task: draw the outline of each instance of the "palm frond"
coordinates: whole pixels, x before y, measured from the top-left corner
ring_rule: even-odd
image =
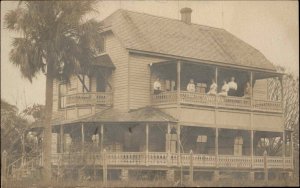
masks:
[[[10,52],[9,57],[10,61],[15,65],[20,68],[20,70],[23,76],[31,81],[34,76],[38,73],[42,65],[41,58],[41,53],[32,43],[32,42],[25,38],[14,38],[13,42],[12,43],[13,48]]]

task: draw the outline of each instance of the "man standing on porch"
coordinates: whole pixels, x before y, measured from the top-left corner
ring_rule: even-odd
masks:
[[[193,78],[192,80],[191,78],[187,86],[187,91],[190,92],[195,92],[195,86]]]
[[[154,94],[160,94],[161,92],[161,87],[160,78],[157,78],[155,82],[154,83],[154,89],[153,87],[154,91]]]
[[[231,80],[228,84],[229,88],[228,95],[231,96],[236,96],[237,92],[237,83],[235,81],[235,77],[231,77]]]

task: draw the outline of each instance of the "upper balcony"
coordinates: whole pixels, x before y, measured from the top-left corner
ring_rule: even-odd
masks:
[[[113,104],[113,97],[112,92],[88,92],[86,93],[80,93],[68,94],[61,97],[61,107],[66,108],[70,107],[94,105],[105,106],[112,106]]]
[[[262,100],[247,98],[227,96],[209,95],[205,93],[201,93],[184,91],[180,91],[179,99],[176,91],[166,91],[159,94],[152,95],[151,99],[153,105],[176,104],[191,105],[204,106],[218,108],[239,109],[256,111],[275,112],[282,113],[282,103],[279,101],[274,101]]]
[[[214,65],[208,66],[210,65],[195,64],[191,62],[163,62],[151,65],[151,104],[155,106],[176,105],[202,106],[206,107],[231,109],[278,113],[282,113],[283,108],[282,103],[282,99],[281,75],[274,72],[266,72],[232,68],[224,67],[218,67]],[[225,81],[229,82],[232,77],[235,77],[235,81],[237,85],[236,95],[230,96],[229,91],[227,96],[221,94]],[[154,94],[154,84],[157,78],[160,78],[161,90],[159,93]],[[190,78],[194,80],[195,91],[187,91],[187,86],[190,82]],[[212,94],[209,94],[211,84],[213,79],[216,84],[216,92]],[[246,84],[248,84],[250,89],[248,95],[245,91]]]

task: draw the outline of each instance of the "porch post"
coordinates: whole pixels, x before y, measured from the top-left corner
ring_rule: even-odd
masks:
[[[218,87],[218,67],[216,67],[215,70],[215,81]],[[215,107],[217,107],[217,93],[215,96]],[[217,86],[217,91],[215,92],[218,92],[218,88]],[[216,110],[215,113],[216,115]]]
[[[264,181],[267,185],[268,181],[268,172],[267,157],[267,151],[265,150],[263,154],[264,158]]]
[[[180,143],[181,145],[180,140],[180,125],[178,122],[177,127],[177,148],[178,158],[178,162],[180,162],[180,157],[181,159],[180,152],[181,154],[180,149]]]
[[[218,128],[216,128],[215,137],[215,150],[216,164],[217,169],[218,167],[218,132],[219,132]]]
[[[283,94],[284,94],[283,87],[283,76],[281,76],[279,77],[281,89],[281,109],[283,110],[284,103],[284,99]]]
[[[253,144],[254,140],[254,131],[252,130],[250,130],[251,138],[251,143],[250,141],[251,145],[251,168],[253,168],[253,164],[254,154],[254,142]]]
[[[250,103],[251,107],[250,107],[252,110],[253,102],[253,73],[254,72],[250,71],[250,85],[251,89],[250,98]]]
[[[170,161],[170,154],[171,148],[170,150],[171,145],[170,136],[171,129],[170,127],[170,123],[168,123],[167,128],[166,144],[167,159],[167,164],[169,167]]]
[[[104,126],[102,123],[100,129],[100,136],[101,136],[100,140],[101,138],[100,143],[100,151],[103,152],[103,148],[104,144],[103,146],[104,134]]]
[[[3,184],[3,180],[6,180],[7,174],[7,159],[8,153],[6,151],[5,149],[2,153],[1,162],[1,188]]]
[[[64,145],[64,138],[63,140],[64,136],[63,138],[64,134],[63,125],[60,125],[60,152],[63,153],[64,151],[64,147],[63,149]]]
[[[180,94],[181,82],[180,84],[181,76],[181,61],[178,61],[177,64],[177,104],[179,107],[180,103]]]
[[[218,83],[218,67],[216,67],[215,70],[215,81],[217,85]]]
[[[285,169],[285,151],[286,153],[285,147],[286,143],[286,139],[285,136],[286,138],[285,133],[285,129],[282,134],[283,136],[283,143],[282,150],[283,164],[283,169]]]
[[[146,127],[146,166],[148,166],[148,161],[149,147],[149,125],[147,122]]]
[[[190,159],[189,174],[189,178],[191,184],[193,181],[193,152],[191,149],[190,154]]]
[[[84,152],[84,138],[85,140],[84,135],[84,125],[82,122],[81,127],[81,133],[82,137],[81,141],[82,149],[81,148],[83,154]]]
[[[293,132],[291,132],[290,140],[291,146],[291,150],[290,154],[291,156],[290,155],[291,160],[291,164],[292,162],[291,166],[293,170],[295,169],[294,162],[294,147],[293,136]]]

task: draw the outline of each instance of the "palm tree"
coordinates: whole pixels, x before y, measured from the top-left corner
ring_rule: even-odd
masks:
[[[13,48],[10,53],[10,61],[19,68],[23,76],[31,82],[32,80],[39,72],[44,71],[46,78],[46,107],[44,127],[44,137],[43,141],[44,149],[43,153],[44,159],[43,177],[45,181],[49,181],[51,177],[51,121],[52,111],[53,83],[54,79],[63,79],[67,80],[72,74],[86,73],[90,64],[94,61],[95,50],[101,39],[101,24],[93,19],[87,19],[86,15],[94,10],[96,1],[20,1],[17,8],[7,13],[4,18],[4,23],[7,29],[18,33],[21,37],[14,38],[12,44]]]

